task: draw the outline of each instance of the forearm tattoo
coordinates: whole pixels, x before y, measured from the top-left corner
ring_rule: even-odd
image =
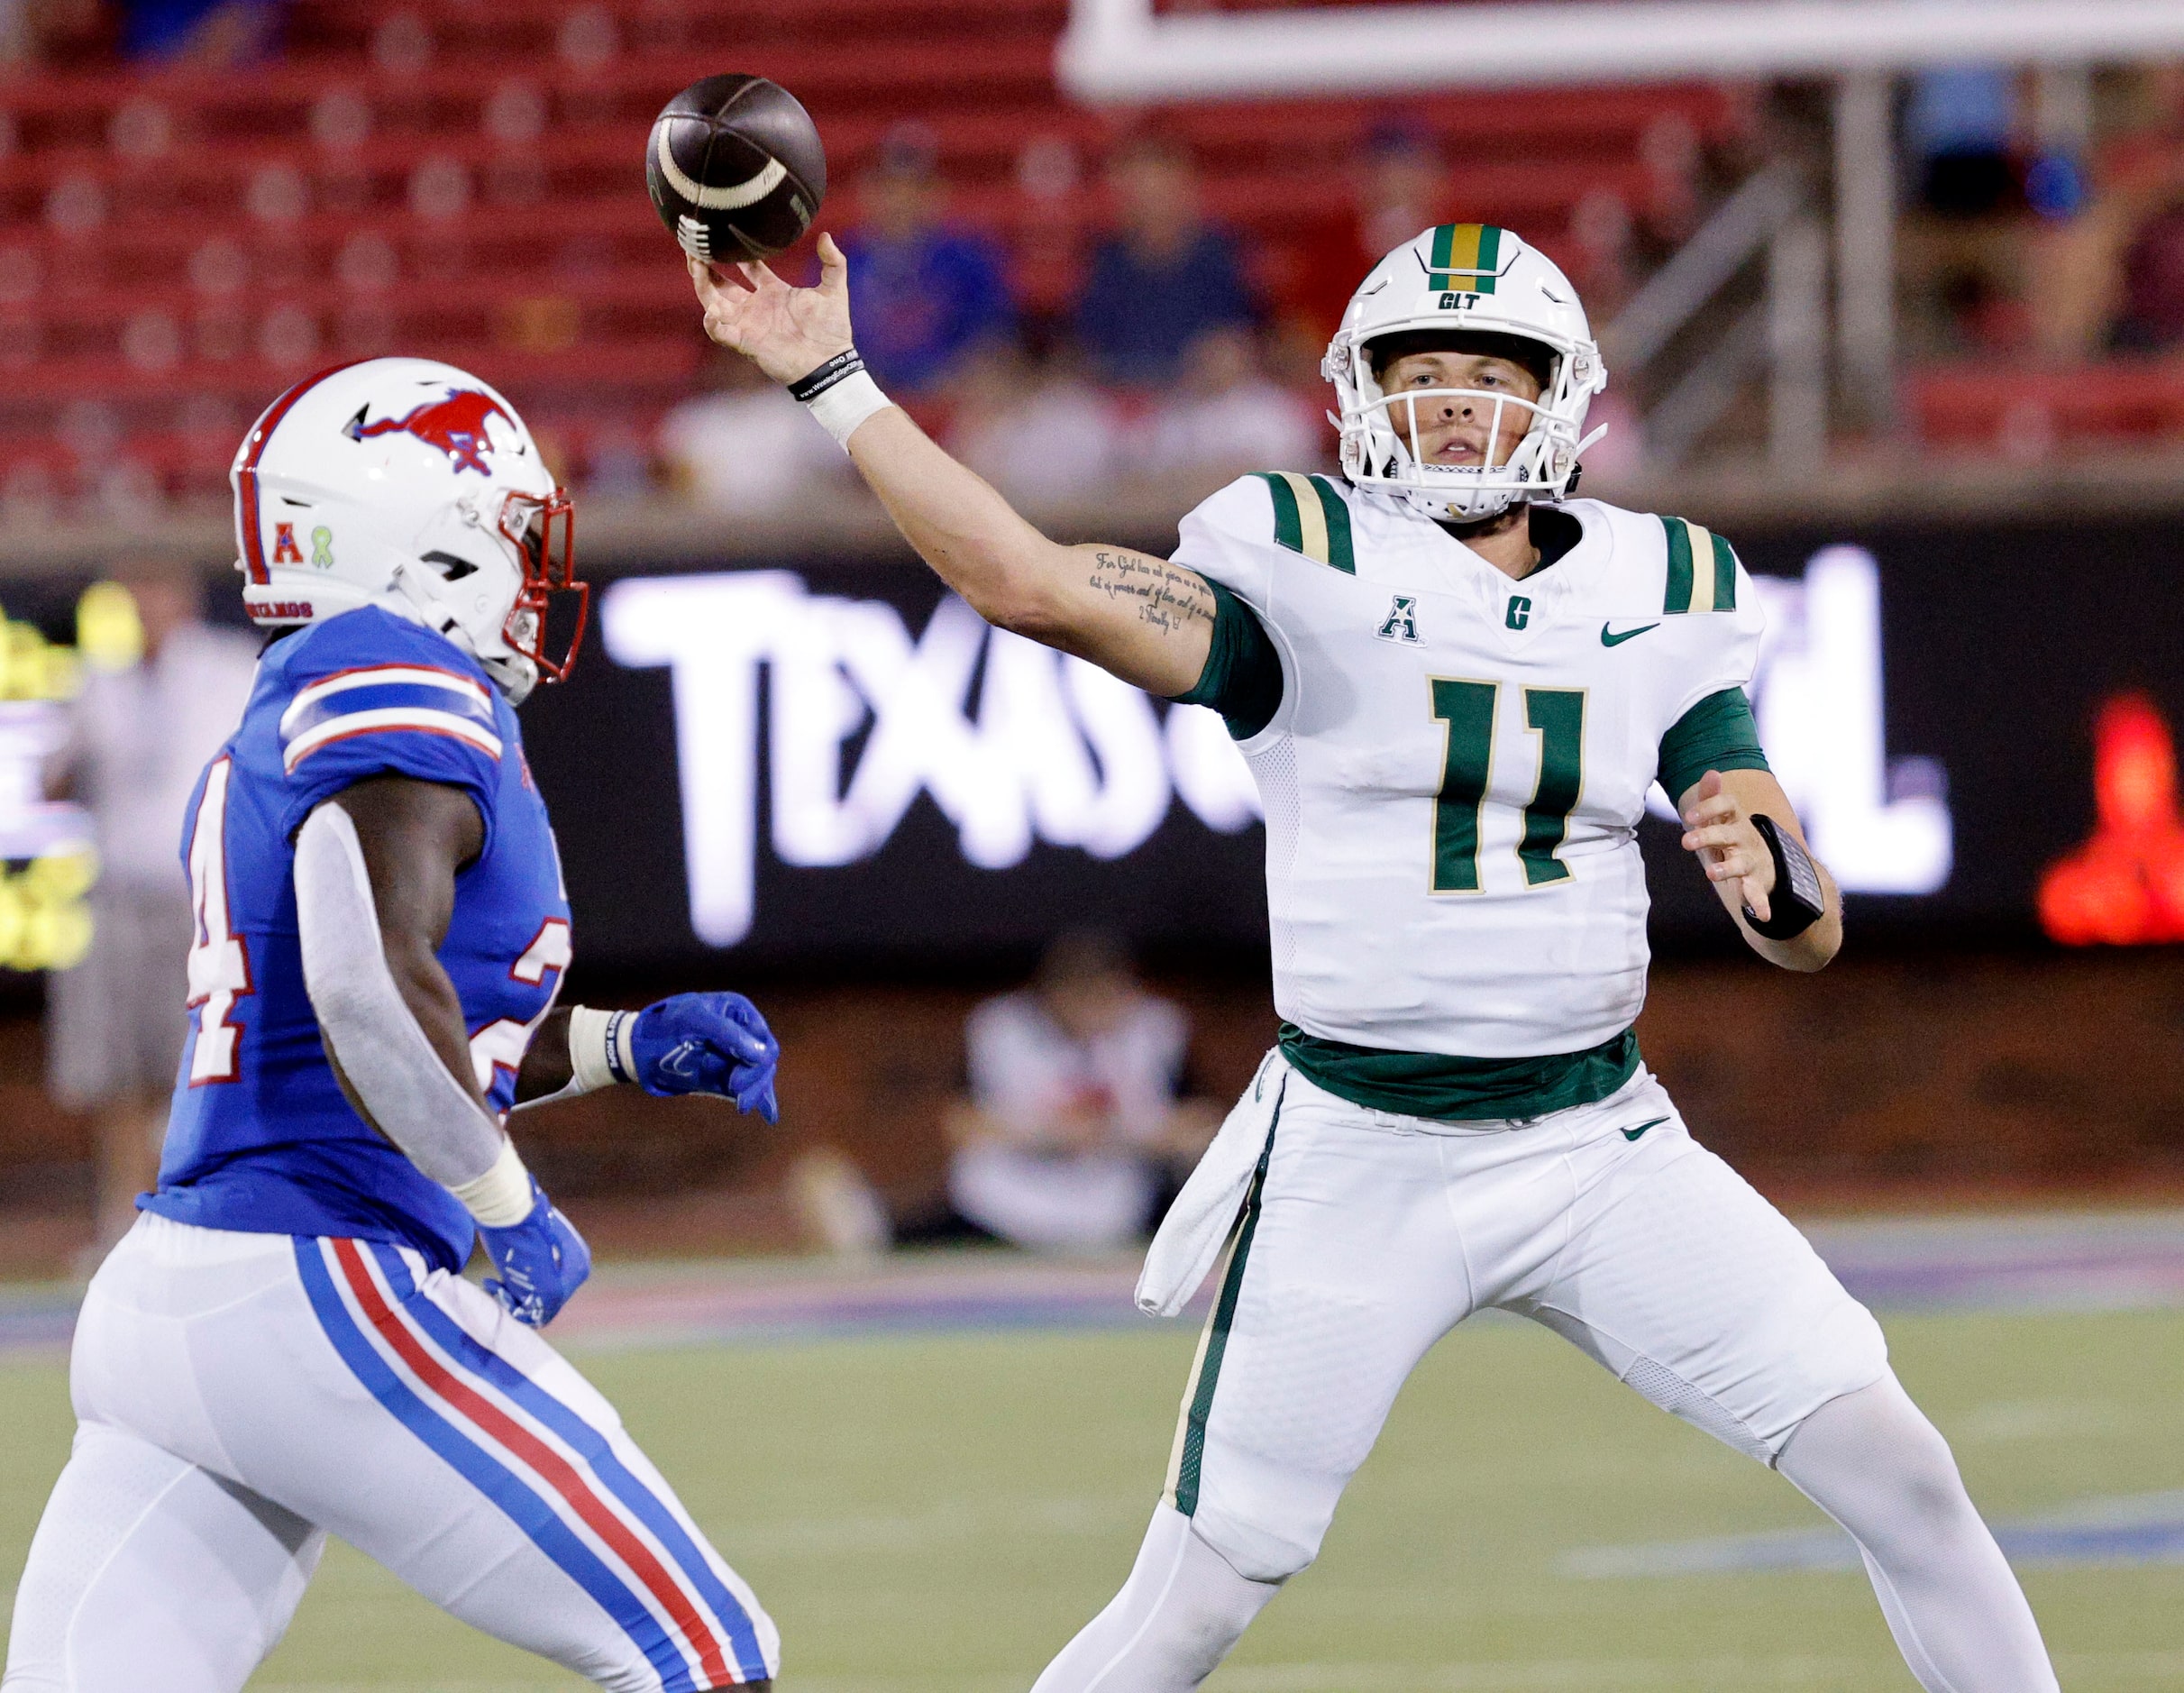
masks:
[[[1119,551],[1094,550],[1088,586],[1115,600],[1136,601],[1139,619],[1166,635],[1177,634],[1197,622],[1211,623],[1215,615],[1215,599],[1205,580],[1193,572],[1154,557]]]

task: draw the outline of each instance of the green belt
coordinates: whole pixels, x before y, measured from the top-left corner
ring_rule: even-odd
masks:
[[[1628,1030],[1594,1048],[1573,1053],[1494,1059],[1374,1048],[1321,1038],[1284,1021],[1280,1028],[1279,1047],[1292,1066],[1327,1092],[1366,1108],[1439,1121],[1462,1121],[1536,1117],[1597,1102],[1623,1086],[1639,1066],[1640,1055],[1634,1030]]]

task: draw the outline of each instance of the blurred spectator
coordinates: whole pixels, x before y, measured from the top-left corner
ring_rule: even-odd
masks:
[[[2124,257],[2121,310],[2112,334],[2112,344],[2121,352],[2162,351],[2184,344],[2184,199],[2172,199],[2140,225]]]
[[[1355,291],[1383,256],[1423,231],[1456,218],[1449,181],[1434,139],[1426,131],[1390,123],[1376,127],[1368,137],[1354,174],[1354,206],[1306,232],[1299,273],[1286,294],[1285,325],[1319,353],[1332,337]]]
[[[177,850],[187,802],[202,770],[236,725],[251,685],[257,645],[242,632],[215,629],[200,620],[199,584],[192,570],[178,560],[146,555],[127,561],[114,572],[133,599],[142,632],[141,657],[124,667],[87,665],[84,688],[71,709],[67,737],[46,769],[48,796],[79,800],[91,811],[101,869],[90,901],[94,938],[83,963],[50,979],[49,1084],[64,1106],[96,1112],[97,1249],[103,1253],[133,1222],[135,1196],[156,1180],[158,1154],[184,1038],[192,917]]]
[[[781,386],[764,377],[748,359],[723,349],[715,352],[716,389],[678,404],[661,423],[657,443],[676,489],[710,511],[748,517],[777,517],[792,512],[808,500],[815,485],[845,481],[846,461],[841,452]]]
[[[1034,508],[1065,505],[1092,497],[1108,486],[1118,472],[1122,421],[1115,401],[1056,363],[1040,371],[1012,346],[996,345],[982,352],[964,375],[947,438],[952,452],[1012,499]]]
[[[936,150],[930,135],[916,125],[902,125],[890,135],[859,184],[864,220],[845,239],[859,352],[882,386],[912,395],[929,391],[953,375],[976,349],[1011,334],[1014,322],[999,251],[986,237],[940,222],[946,191],[936,170]]]
[[[276,44],[283,0],[122,0],[122,51],[131,59],[177,60],[187,59],[215,65],[239,65],[265,56]]]
[[[2015,208],[2021,201],[2014,155],[2018,119],[2017,73],[2010,67],[1967,65],[1928,69],[1914,76],[1904,120],[1904,145],[1914,173],[1920,200],[1928,210],[1943,216],[1976,217]]]
[[[1147,419],[1139,451],[1147,471],[1206,480],[1221,480],[1253,470],[1312,468],[1325,459],[1322,432],[1313,407],[1294,392],[1270,380],[1261,371],[1256,345],[1247,330],[1229,325],[1202,334],[1188,347],[1183,382],[1160,397]]]
[[[0,0],[0,62],[79,66],[112,57],[115,23],[99,0]]]
[[[1076,334],[1100,380],[1129,385],[1156,385],[1173,380],[1180,371],[1186,348],[1209,328],[1251,324],[1253,314],[1232,237],[1202,220],[1193,164],[1183,142],[1168,136],[1145,135],[1126,143],[1111,163],[1109,175],[1119,201],[1119,228],[1095,250],[1076,315]]]
[[[1176,1100],[1189,1038],[1186,1020],[1178,1008],[1150,994],[1137,982],[1125,950],[1106,937],[1079,932],[1055,940],[1028,990],[987,1002],[973,1011],[965,1032],[971,1093],[951,1113],[948,1196],[955,1215],[974,1230],[1029,1249],[1099,1249],[1121,1246],[1147,1233],[1178,1171],[1202,1150],[1215,1124],[1211,1111]]]

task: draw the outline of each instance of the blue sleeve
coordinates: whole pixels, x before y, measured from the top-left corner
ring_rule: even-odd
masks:
[[[962,323],[957,345],[971,346],[1007,334],[1014,327],[1014,306],[1005,279],[1005,261],[998,248],[982,239],[973,238],[964,243],[963,260],[964,280]]]
[[[308,632],[285,663],[288,697],[277,728],[284,776],[280,829],[290,837],[318,803],[362,779],[398,774],[461,789],[477,806],[490,844],[502,757],[521,755],[504,737],[490,684],[471,658],[434,634],[372,608],[343,616]]]
[[[1077,337],[1097,364],[1105,367],[1119,362],[1124,352],[1127,335],[1129,280],[1123,273],[1127,260],[1117,244],[1109,241],[1095,251],[1089,268],[1086,283],[1074,316]]]

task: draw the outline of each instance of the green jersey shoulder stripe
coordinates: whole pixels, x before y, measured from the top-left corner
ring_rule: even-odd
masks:
[[[1269,486],[1274,503],[1275,540],[1278,544],[1348,574],[1355,574],[1355,560],[1349,508],[1341,495],[1325,477],[1292,472],[1259,472],[1260,479]]]
[[[1728,542],[1700,526],[1677,517],[1659,517],[1666,535],[1667,569],[1663,611],[1668,615],[1736,609],[1737,559]]]

